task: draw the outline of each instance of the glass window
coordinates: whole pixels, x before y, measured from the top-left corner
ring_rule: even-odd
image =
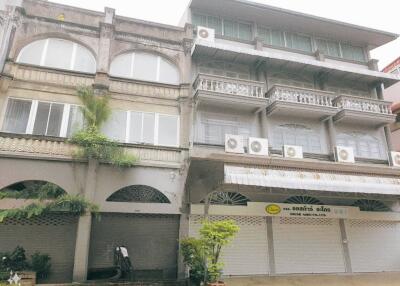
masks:
[[[225,18],[223,23],[224,27],[224,36],[230,37],[232,38],[236,38],[238,37],[237,24],[238,23],[229,20],[225,20]]]
[[[40,65],[42,56],[42,54],[46,40],[40,40],[31,43],[24,47],[20,53],[18,57],[17,62],[18,62],[35,65]]]
[[[155,114],[153,113],[144,113],[143,116],[143,121],[142,142],[152,144],[156,143],[155,142],[154,134],[155,130]]]
[[[4,132],[21,133],[25,133],[28,123],[32,102],[28,100],[9,99],[8,102],[4,120],[3,129]]]
[[[160,62],[159,81],[161,82],[173,84],[179,84],[179,72],[175,65],[174,65],[167,60],[163,59],[165,58],[160,58]]]
[[[252,39],[252,29],[250,24],[240,23],[238,25],[238,38],[244,40],[248,40],[248,41]]]
[[[72,69],[73,67],[71,66],[73,47],[73,43],[69,41],[66,41],[58,39],[53,39],[47,43],[48,45],[44,65],[50,67],[64,69]]]
[[[180,79],[178,67],[171,62],[157,55],[146,53],[128,53],[116,57],[112,62],[110,66],[110,75],[114,76],[131,78],[135,79],[173,84],[179,84]]]
[[[74,105],[70,107],[70,111],[69,115],[67,131],[67,137],[70,137],[75,133],[80,130],[84,127],[84,119],[81,107]]]
[[[276,30],[272,30],[271,33],[271,44],[277,46],[281,46],[281,47],[285,46],[284,37],[284,36],[283,32]]]
[[[107,121],[102,128],[103,133],[106,135],[110,138],[117,141],[124,142],[125,142],[127,117],[127,112],[125,111],[118,110],[114,110],[111,115],[109,120],[107,120]]]
[[[364,62],[365,60],[363,49],[360,47],[356,47],[346,44],[341,44],[343,58],[351,60],[360,61]]]
[[[262,41],[263,43],[267,44],[271,44],[271,35],[269,29],[261,27],[257,27],[257,30],[258,36]]]
[[[164,115],[159,115],[158,136],[158,143],[159,145],[170,146],[175,146],[179,144],[177,144],[178,138],[177,140],[178,132],[178,117],[176,116]]]
[[[192,16],[192,21],[193,25],[198,26],[208,27],[207,26],[207,16],[202,15],[198,14],[195,14],[195,12]]]
[[[215,34],[220,35],[222,35],[222,22],[220,18],[212,16],[208,16],[207,19],[208,19],[208,23],[207,27],[215,30]]]
[[[384,153],[381,148],[380,141],[376,138],[372,136],[355,132],[350,134],[339,134],[337,137],[337,146],[345,146],[352,147],[355,155],[357,157],[375,159],[382,159]]]
[[[130,112],[130,123],[129,138],[129,142],[134,143],[141,143],[142,141],[142,131],[143,117],[143,113],[139,112]]]
[[[322,150],[319,133],[305,126],[297,124],[284,124],[286,125],[281,125],[274,128],[273,139],[273,146],[277,149],[281,149],[283,145],[295,145],[302,146],[304,152],[315,153],[321,153]]]
[[[133,78],[143,80],[156,81],[157,79],[157,71],[158,57],[152,54],[140,53],[135,53],[134,60]]]
[[[96,63],[95,59],[89,50],[78,44],[67,40],[52,38],[41,40],[30,43],[22,49],[17,59],[17,62],[50,67],[55,68],[78,71],[90,73],[95,73],[96,69]]]
[[[316,42],[317,43],[317,47],[323,54],[335,57],[340,57],[340,52],[339,45],[337,42],[320,39],[317,39]]]
[[[62,121],[64,106],[63,104],[59,104],[46,102],[39,102],[37,108],[36,115],[34,123],[33,131],[32,133],[36,135],[60,136],[60,132]]]
[[[312,51],[311,42],[311,38],[301,35],[290,33],[286,33],[286,46],[289,48],[295,49],[303,51]]]

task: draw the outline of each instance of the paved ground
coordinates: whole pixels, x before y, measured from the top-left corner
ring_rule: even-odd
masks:
[[[291,276],[285,276],[265,277],[261,276],[257,277],[228,278],[224,279],[227,286],[302,286],[375,286],[400,286],[400,273],[389,272],[387,273],[350,274],[326,275],[313,275]]]

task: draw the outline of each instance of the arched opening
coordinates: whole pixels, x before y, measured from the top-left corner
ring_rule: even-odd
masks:
[[[287,198],[284,202],[284,203],[293,204],[304,204],[319,205],[323,205],[323,202],[313,197],[307,196],[294,196]]]
[[[122,188],[115,192],[110,196],[108,197],[106,201],[111,202],[126,202],[147,203],[170,203],[170,200],[160,191],[152,187],[144,185],[132,185]]]
[[[110,66],[110,75],[113,76],[127,78],[171,84],[179,84],[180,80],[179,71],[175,64],[169,60],[159,55],[140,51],[131,52],[122,54],[113,59]]]
[[[362,211],[383,212],[387,212],[391,209],[382,202],[376,200],[360,199],[358,200],[357,200],[351,205],[359,208]]]
[[[17,58],[17,63],[21,63],[54,68],[89,73],[96,73],[96,60],[92,53],[85,47],[72,41],[56,38],[48,38],[45,39],[34,41],[24,47],[19,54]]]
[[[34,180],[30,180],[26,181],[23,181],[15,183],[4,188],[0,190],[0,199],[4,198],[27,199],[54,199],[66,194],[66,191],[57,185],[46,181]]]
[[[250,200],[245,196],[239,193],[235,192],[214,192],[210,195],[209,200],[210,204],[221,205],[230,205],[234,206],[247,205],[247,204]],[[201,203],[205,203],[205,199],[204,198],[201,202]]]

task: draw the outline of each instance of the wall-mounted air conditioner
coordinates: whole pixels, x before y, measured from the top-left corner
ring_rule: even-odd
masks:
[[[225,137],[225,152],[230,153],[237,153],[239,154],[244,153],[243,138],[242,136],[238,135],[234,135],[226,134]]]
[[[294,158],[299,159],[303,158],[303,155],[302,146],[288,145],[284,145],[283,148],[283,153],[284,157],[290,158]]]
[[[263,138],[259,138],[249,137],[248,142],[248,153],[253,155],[268,156],[268,139]]]
[[[356,162],[355,161],[354,156],[354,152],[352,147],[336,146],[335,149],[335,157],[337,162],[352,163]]]
[[[209,42],[214,42],[215,38],[215,30],[213,29],[208,28],[200,26],[198,26],[197,29],[197,38],[202,40],[211,41]]]
[[[390,160],[390,165],[394,167],[400,167],[400,152],[391,151],[390,154],[389,158]]]

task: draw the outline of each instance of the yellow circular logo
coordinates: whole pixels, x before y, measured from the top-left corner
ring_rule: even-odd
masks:
[[[274,204],[270,204],[268,205],[267,205],[265,209],[268,214],[270,214],[275,215],[280,213],[281,211],[281,207],[278,205]]]

